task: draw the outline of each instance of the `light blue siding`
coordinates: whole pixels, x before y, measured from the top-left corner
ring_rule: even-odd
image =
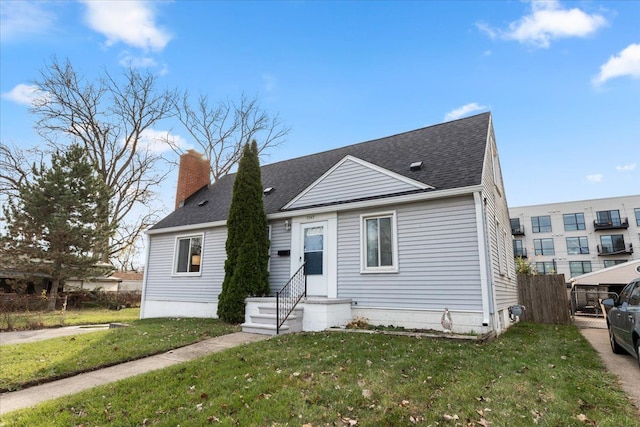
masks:
[[[149,258],[147,267],[147,278],[145,296],[146,300],[193,302],[217,302],[224,278],[225,244],[227,235],[225,227],[189,232],[153,235],[149,235]],[[195,235],[204,232],[204,240],[202,254],[202,274],[198,276],[176,276],[172,275],[174,260],[175,241],[177,236]]]
[[[290,256],[278,256],[278,250],[291,250],[291,230],[286,230],[284,225],[285,219],[281,220],[276,220],[271,222],[270,268],[269,278],[271,293],[274,294],[282,288],[286,284],[290,277]]]
[[[473,197],[470,196],[402,205],[395,208],[397,216],[398,254],[399,271],[395,273],[367,274],[360,271],[361,254],[360,215],[376,213],[376,209],[339,213],[338,220],[338,298],[352,298],[358,307],[375,307],[442,310],[445,306],[453,310],[481,311],[482,307],[477,230]]]
[[[510,223],[505,191],[502,181],[499,161],[492,128],[489,134],[489,142],[487,146],[483,168],[482,184],[483,188],[483,197],[485,201],[485,216],[490,267],[489,278],[493,283],[495,298],[495,312],[518,303],[517,286]]]
[[[317,184],[291,206],[293,208],[338,202],[416,190],[418,187],[363,165],[351,160],[347,160],[338,167]]]

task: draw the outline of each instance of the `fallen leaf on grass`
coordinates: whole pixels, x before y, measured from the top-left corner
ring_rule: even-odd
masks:
[[[420,422],[424,421],[424,417],[420,416],[416,416],[414,417],[413,415],[409,417],[411,423],[416,424]]]
[[[371,390],[367,389],[363,389],[362,392],[363,397],[368,399],[372,397],[372,393]]]
[[[444,414],[443,417],[444,420],[448,421],[459,420],[459,416],[454,414],[453,416],[448,414]]]

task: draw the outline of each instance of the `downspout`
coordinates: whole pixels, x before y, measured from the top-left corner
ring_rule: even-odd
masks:
[[[483,326],[491,326],[491,314],[494,310],[492,297],[492,284],[489,273],[490,269],[490,258],[489,254],[490,246],[488,240],[486,221],[486,216],[483,198],[481,192],[474,192],[474,197],[476,216],[476,224],[478,239],[479,256],[480,278],[483,319]]]

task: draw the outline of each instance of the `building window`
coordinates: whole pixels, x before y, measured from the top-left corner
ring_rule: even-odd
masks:
[[[597,211],[596,214],[598,224],[605,224],[615,226],[621,226],[622,224],[619,212],[619,210],[612,210],[608,211]]]
[[[605,260],[604,263],[604,267],[606,268],[621,264],[627,262],[626,260]]]
[[[564,227],[565,231],[569,231],[584,230],[586,229],[585,224],[584,213],[573,213],[571,214],[563,214]]]
[[[524,234],[524,229],[521,224],[520,222],[520,218],[511,218],[510,221],[511,227],[511,231],[513,235],[520,235]]]
[[[569,264],[570,269],[570,273],[572,277],[580,275],[591,272],[592,270],[590,261],[570,261]]]
[[[636,221],[636,225],[640,227],[640,208],[635,208],[634,210]]]
[[[623,252],[626,250],[625,245],[624,238],[622,234],[617,235],[604,235],[600,237],[601,243],[601,253],[606,254],[610,253]]]
[[[541,274],[554,274],[555,272],[555,266],[553,261],[549,261],[547,262],[536,262],[536,268],[538,273]]]
[[[589,254],[588,242],[587,237],[567,237],[566,240],[567,248],[567,252],[569,255],[584,254]]]
[[[174,260],[174,273],[181,274],[200,273],[202,256],[202,245],[203,235],[196,235],[194,236],[181,236],[176,238],[176,246]]]
[[[363,249],[362,258],[362,272],[392,272],[397,271],[397,249],[396,216],[394,212],[361,217],[362,237],[362,245]]]
[[[555,255],[554,244],[553,239],[549,238],[545,239],[534,239],[535,255]]]
[[[514,257],[527,257],[526,251],[524,247],[523,246],[523,241],[521,240],[513,240],[513,245]]]
[[[537,216],[531,218],[532,224],[532,230],[534,233],[547,232],[552,232],[551,221],[550,216],[546,216]]]

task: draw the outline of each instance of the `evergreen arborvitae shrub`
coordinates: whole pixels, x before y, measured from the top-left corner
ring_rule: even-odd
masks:
[[[225,275],[218,303],[218,318],[231,323],[239,323],[244,321],[245,299],[250,296],[265,296],[269,294],[268,270],[269,246],[268,226],[263,203],[263,192],[257,145],[254,140],[253,143],[245,145],[234,184],[231,206],[227,222],[228,235],[226,245],[227,259],[225,263]]]

